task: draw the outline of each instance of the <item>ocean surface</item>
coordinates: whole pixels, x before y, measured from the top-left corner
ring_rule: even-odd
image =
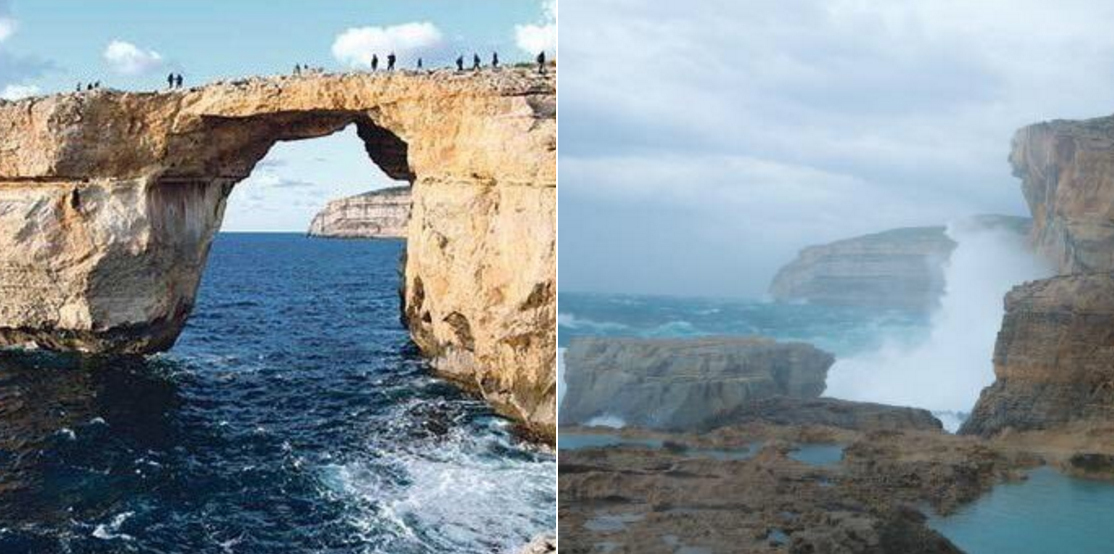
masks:
[[[555,525],[555,456],[514,439],[507,423],[484,404],[432,376],[399,322],[399,241],[330,241],[291,235],[221,234],[215,242],[193,315],[174,349],[149,360],[94,360],[44,354],[0,353],[0,553],[101,552],[381,552],[385,553],[508,552]]]
[[[970,408],[951,399],[956,397],[975,398],[981,386],[950,377],[949,369],[991,371],[990,355],[1001,313],[972,314],[968,311],[988,294],[958,295],[978,298],[964,302],[945,297],[941,310],[931,315],[893,311],[770,302],[742,299],[687,298],[562,292],[559,296],[559,345],[562,349],[577,336],[688,337],[719,335],[756,335],[808,342],[835,354],[837,361],[829,373],[829,394],[833,392],[833,376],[841,381],[837,392],[857,395],[853,399],[916,405],[930,409],[954,431]],[[932,517],[931,525],[970,554],[1045,554],[1053,552],[1108,554],[1114,549],[1114,484],[1068,477],[1048,468],[1034,470],[1027,481],[999,486],[950,517]],[[819,464],[838,461],[840,447],[819,446],[804,453]],[[606,436],[600,437],[575,437],[561,448],[580,448],[624,441]],[[932,387],[908,386],[918,377],[913,373],[937,375]],[[890,379],[859,379],[871,372],[894,372]],[[954,382],[972,390],[945,391]],[[964,292],[966,288],[950,284],[952,291]],[[841,373],[841,365],[852,370]]]

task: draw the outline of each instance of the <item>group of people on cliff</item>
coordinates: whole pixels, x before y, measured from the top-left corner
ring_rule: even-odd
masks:
[[[307,64],[296,64],[292,72],[296,76],[315,73],[319,74],[324,72],[324,68],[312,68]],[[537,69],[540,74],[546,74],[546,55],[543,50],[536,56]],[[397,56],[392,52],[386,56],[386,71],[392,71],[396,70]],[[479,70],[482,66],[482,60],[478,53],[473,53],[471,70]],[[380,66],[380,59],[377,54],[373,54],[369,64],[371,71],[378,71]],[[455,60],[457,71],[465,71],[465,55],[459,55]],[[493,51],[490,64],[492,68],[500,68],[500,59],[498,53]],[[416,70],[424,70],[424,62],[422,57],[417,57],[416,62]]]
[[[101,87],[100,81],[96,81],[84,85],[80,82],[77,83],[76,88],[77,92],[87,91],[91,91],[96,89],[100,89]]]
[[[167,77],[168,89],[177,89],[182,88],[183,84],[183,76],[180,74],[170,73]]]

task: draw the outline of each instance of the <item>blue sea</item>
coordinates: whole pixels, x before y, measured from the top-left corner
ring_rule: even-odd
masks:
[[[861,394],[855,399],[918,405],[931,408],[931,403],[954,396],[940,392],[953,382],[963,382],[953,374],[967,370],[966,363],[980,371],[990,371],[990,353],[1000,316],[975,317],[962,311],[971,303],[954,303],[960,310],[954,314],[934,314],[735,299],[693,298],[560,292],[559,298],[559,346],[566,347],[572,338],[580,336],[688,337],[719,335],[746,336],[755,335],[808,342],[835,354],[838,363],[829,374],[829,389],[841,363],[852,362],[839,390]],[[1032,472],[1027,481],[1001,485],[950,517],[932,517],[931,525],[970,554],[1046,554],[1050,553],[1109,554],[1114,548],[1114,484],[1068,477],[1046,467]],[[606,437],[577,438],[562,448],[576,448],[616,440]],[[891,379],[865,379],[859,386],[847,381],[871,372],[896,372]],[[926,372],[934,387],[909,386]],[[935,412],[941,418],[965,416],[955,412]],[[821,453],[833,461],[837,446]],[[973,355],[967,337],[979,338]],[[979,387],[964,392],[973,400]]]
[[[215,241],[193,315],[173,350],[146,360],[105,360],[10,352],[0,353],[0,553],[143,552],[257,553],[280,552],[488,553],[513,551],[537,533],[556,528],[554,454],[516,440],[508,424],[485,404],[432,375],[399,322],[399,263],[402,241],[331,241],[286,234],[221,234]]]

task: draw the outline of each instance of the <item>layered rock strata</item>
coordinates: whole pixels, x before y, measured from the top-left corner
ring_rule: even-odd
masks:
[[[327,75],[249,79],[169,92],[137,93],[104,90],[0,102],[0,346],[34,344],[45,348],[103,353],[152,353],[171,347],[189,315],[213,235],[219,228],[228,195],[276,142],[325,136],[355,123],[369,156],[388,176],[413,184],[404,276],[404,319],[416,343],[440,372],[481,392],[504,413],[526,422],[538,434],[552,438],[555,415],[555,289],[556,121],[555,72],[543,76],[525,70]]]
[[[331,201],[312,219],[308,232],[310,236],[334,238],[405,238],[410,215],[411,196],[409,185],[376,190]]]
[[[783,301],[805,301],[822,305],[855,306],[922,311],[929,311],[937,306],[945,288],[945,266],[957,244],[948,235],[944,226],[930,226],[894,229],[809,247],[802,250],[794,260],[779,270],[769,288],[771,297]],[[993,229],[1021,235],[1029,232],[1029,219],[998,215],[980,215],[960,220],[955,224],[967,229]]]
[[[1056,265],[1059,276],[1018,286],[1005,297],[1006,311],[993,355],[996,381],[984,391],[961,432],[991,436],[1007,430],[1018,431],[1063,430],[1065,435],[1078,438],[1079,447],[1095,445],[1080,428],[1107,429],[1114,420],[1114,273],[1114,116],[1084,121],[1053,121],[1022,128],[1014,137],[1010,158],[1015,175],[1022,179],[1022,189],[1033,215],[1032,237],[1036,250]]]
[[[582,424],[598,417],[618,418],[627,424],[646,428],[685,429],[708,428],[722,424],[725,416],[751,401],[778,396],[817,397],[823,392],[828,368],[835,362],[831,355],[805,343],[779,343],[771,339],[718,337],[693,339],[579,338],[570,342],[564,358],[567,388],[560,411],[562,424]]]

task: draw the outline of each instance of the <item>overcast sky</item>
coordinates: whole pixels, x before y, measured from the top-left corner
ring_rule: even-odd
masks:
[[[1044,119],[1092,117],[1114,113],[1114,3],[1098,1],[970,0],[832,0],[643,2],[635,0],[565,0],[561,24],[560,280],[562,289],[723,296],[762,296],[774,272],[802,246],[897,226],[937,224],[971,213],[1029,214],[1005,159],[1014,129]]]
[[[402,67],[411,67],[420,55],[427,67],[448,66],[459,53],[479,52],[485,59],[496,50],[506,62],[531,60],[538,50],[555,51],[556,11],[555,0],[159,0],[0,0],[0,98],[6,99],[71,90],[80,82],[101,81],[102,86],[131,90],[148,90],[164,87],[167,73],[182,73],[187,85],[246,75],[288,73],[297,62],[337,70],[366,67],[373,52],[382,57],[394,50]],[[369,161],[353,128],[332,137],[277,145],[247,181],[237,186],[229,202],[223,230],[305,231],[313,214],[331,198],[396,184]]]

